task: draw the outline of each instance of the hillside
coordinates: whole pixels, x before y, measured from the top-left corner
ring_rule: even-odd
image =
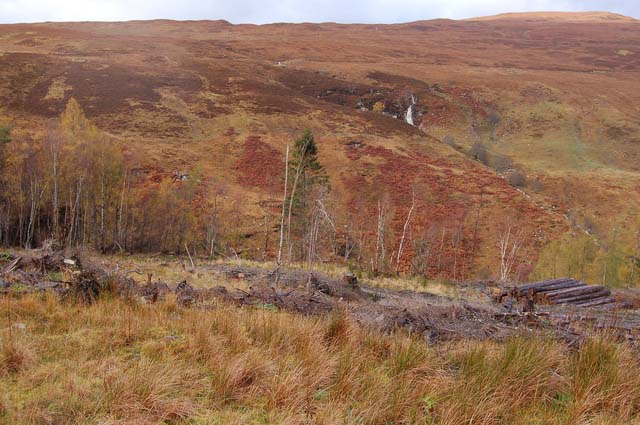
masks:
[[[640,62],[640,28],[639,21],[607,15],[537,15],[462,21],[436,20],[394,25],[291,24],[232,25],[224,21],[156,21],[109,23],[55,23],[0,26],[0,123],[10,124],[16,134],[42,135],[47,121],[60,115],[71,96],[78,100],[90,120],[140,159],[140,168],[150,180],[183,172],[200,175],[204,184],[214,186],[224,201],[227,215],[248,239],[277,224],[286,144],[306,127],[312,129],[318,142],[320,159],[330,175],[335,214],[342,226],[356,227],[364,234],[375,232],[376,204],[383,199],[389,206],[394,251],[415,191],[416,206],[411,228],[413,236],[435,232],[466,260],[476,248],[475,221],[482,266],[493,269],[496,259],[496,234],[505,219],[515,219],[527,234],[527,254],[522,261],[530,266],[540,248],[573,226],[604,234],[636,212],[640,197],[640,125],[638,121]],[[494,159],[486,166],[470,157],[474,145],[481,145]],[[414,98],[412,126],[403,119]],[[273,254],[275,236],[263,245]],[[256,256],[262,242],[248,243]],[[527,180],[509,184],[514,173]],[[450,274],[450,265],[437,265]]]
[[[468,19],[470,21],[514,20],[537,21],[545,21],[582,22],[614,21],[623,22],[633,22],[638,20],[631,17],[615,13],[598,11],[592,11],[590,12],[536,12],[514,13],[507,13],[491,16],[479,17]]]

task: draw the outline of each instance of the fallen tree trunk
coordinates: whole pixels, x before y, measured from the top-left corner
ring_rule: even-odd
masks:
[[[576,280],[572,278],[562,277],[564,278],[559,278],[536,282],[519,286],[515,288],[520,291],[527,291],[530,289],[536,289],[534,290],[540,289],[557,284],[560,284],[565,282],[576,281]]]
[[[580,302],[584,302],[592,300],[603,297],[607,297],[611,295],[611,291],[605,288],[606,289],[596,292],[581,295],[565,298],[558,299],[553,301],[554,304],[575,304]]]
[[[22,257],[18,257],[12,261],[2,270],[2,274],[7,274],[12,272],[17,269],[20,264],[22,260]]]
[[[603,305],[617,302],[617,300],[613,297],[603,297],[598,299],[589,301],[587,302],[583,302],[575,304],[576,306],[583,307],[591,307]]]
[[[562,289],[571,288],[579,286],[584,286],[584,283],[571,279],[569,280],[564,280],[560,282],[548,283],[543,284],[545,285],[539,285],[525,288],[521,287],[515,288],[514,295],[517,296],[523,296],[531,293],[535,294],[557,290]]]
[[[497,297],[500,298],[510,296],[516,296],[516,297],[524,295],[532,288],[534,292],[542,288],[548,287],[553,285],[560,284],[576,280],[569,278],[559,278],[546,281],[541,281],[529,284],[513,287],[508,288],[502,291]]]
[[[549,301],[554,301],[565,298],[569,298],[577,296],[599,292],[606,288],[604,286],[594,285],[582,285],[582,286],[554,291],[543,294]]]
[[[574,288],[578,287],[582,287],[587,286],[583,282],[577,281],[568,281],[570,282],[565,282],[539,288],[530,288],[527,292],[531,291],[537,294],[544,294],[561,290]]]

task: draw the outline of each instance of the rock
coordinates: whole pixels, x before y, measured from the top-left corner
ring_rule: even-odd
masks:
[[[170,341],[177,340],[181,339],[181,336],[172,334],[168,335],[167,334],[164,338],[167,340],[172,340]]]
[[[62,285],[58,282],[42,281],[44,282],[38,282],[35,287],[36,289],[40,291],[53,290],[60,290],[62,289]]]
[[[26,329],[26,325],[23,323],[15,323],[10,327],[24,331]]]

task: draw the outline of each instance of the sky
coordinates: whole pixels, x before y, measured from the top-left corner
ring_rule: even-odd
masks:
[[[640,0],[178,0],[0,0],[0,23],[40,22],[45,21],[116,21],[140,19],[174,19],[179,20],[198,19],[225,19],[233,23],[312,22],[368,23],[395,23],[440,18],[460,19],[509,12],[540,11],[609,11],[640,18]]]

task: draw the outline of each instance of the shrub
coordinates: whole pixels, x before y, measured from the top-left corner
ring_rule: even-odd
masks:
[[[540,178],[535,177],[531,179],[530,178],[529,185],[531,189],[531,190],[537,193],[541,192],[544,188],[543,182],[539,179]]]
[[[491,164],[494,169],[499,172],[505,172],[513,168],[513,162],[509,157],[501,155],[494,155],[491,161]]]
[[[470,156],[486,165],[489,165],[489,156],[488,152],[486,148],[482,143],[478,141],[472,145],[470,152],[469,151]]]
[[[513,170],[507,174],[507,182],[508,180],[509,184],[515,187],[524,187],[526,184],[526,176],[521,172],[517,170]]]

